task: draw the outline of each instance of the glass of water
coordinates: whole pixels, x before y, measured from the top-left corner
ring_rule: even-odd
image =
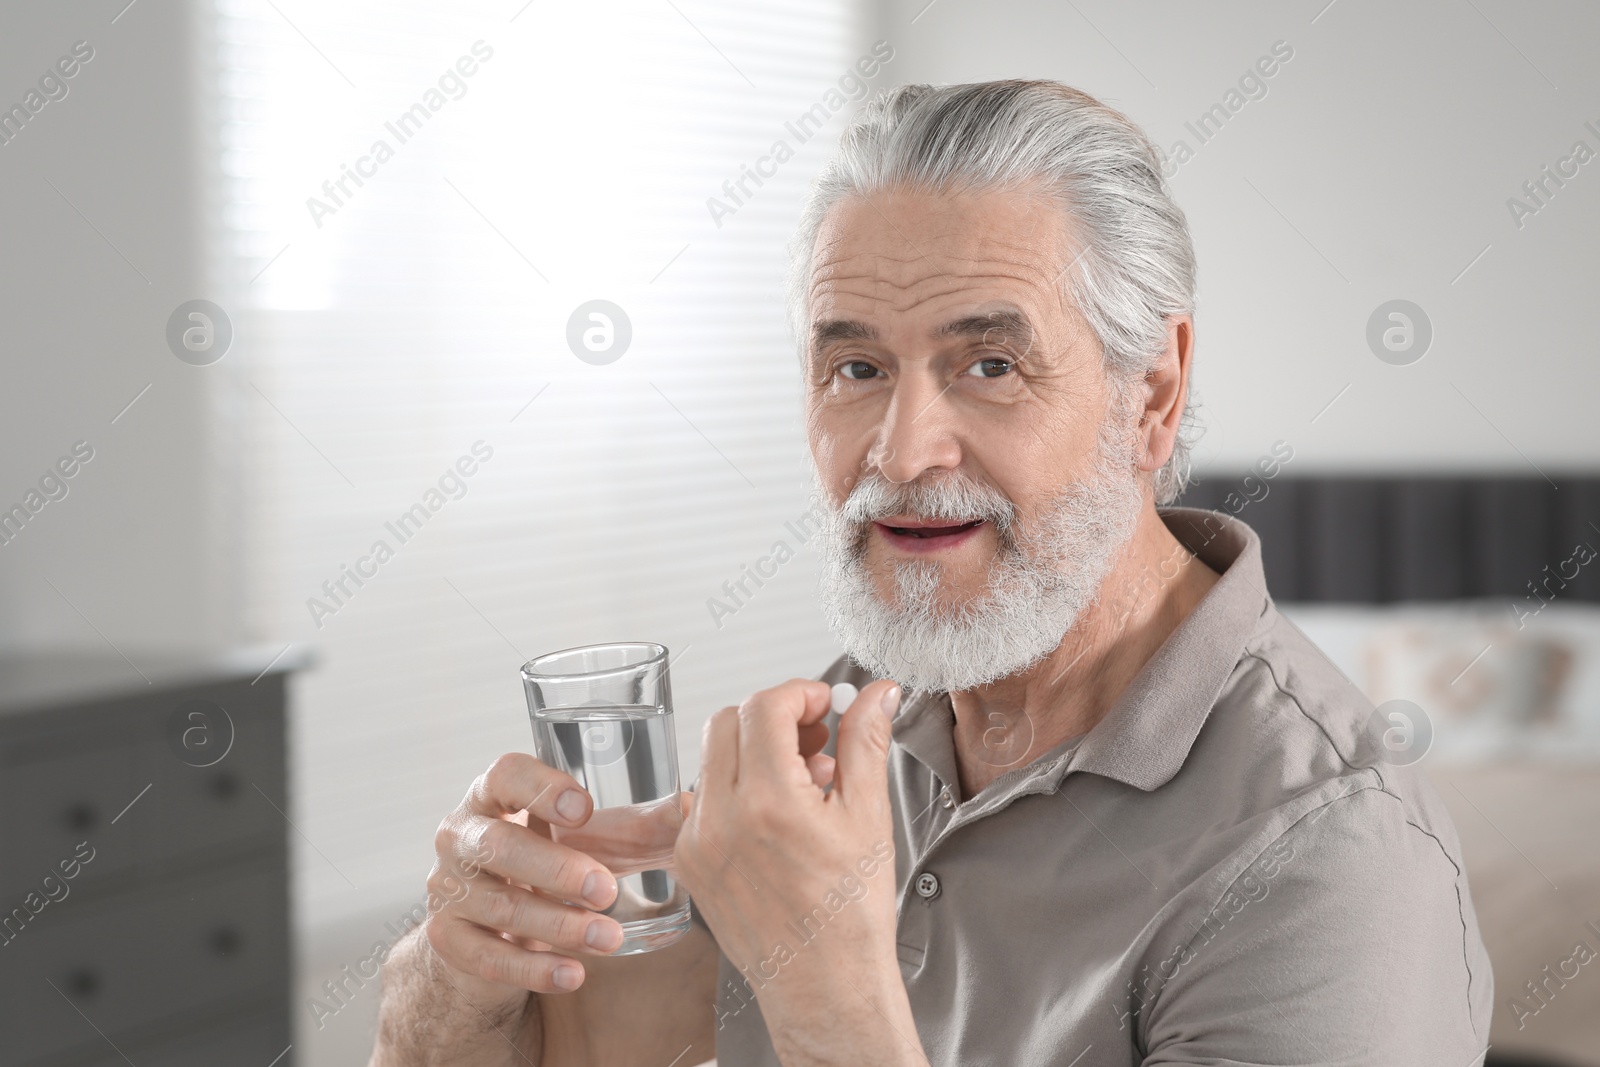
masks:
[[[618,885],[618,897],[603,913],[620,923],[625,939],[613,955],[640,954],[678,941],[690,925],[689,897],[674,875],[672,860],[677,834],[683,823],[666,647],[654,642],[589,645],[550,653],[529,661],[521,668],[538,759],[569,774],[590,793],[595,807],[588,822],[575,830],[551,825],[551,839],[594,857],[612,870]]]

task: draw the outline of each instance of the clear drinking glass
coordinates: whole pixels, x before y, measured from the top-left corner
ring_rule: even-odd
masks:
[[[621,924],[625,939],[613,955],[639,953],[667,946],[682,936],[690,925],[689,898],[672,869],[673,848],[683,819],[666,647],[656,643],[636,642],[585,646],[549,653],[526,662],[521,669],[539,760],[571,775],[591,794],[595,809],[586,825],[573,829],[550,826],[552,839],[596,858],[611,870],[618,883],[617,899],[603,912]]]

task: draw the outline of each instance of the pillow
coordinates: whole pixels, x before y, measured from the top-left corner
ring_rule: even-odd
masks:
[[[1452,761],[1484,761],[1514,756],[1570,762],[1600,760],[1600,607],[1552,604],[1536,615],[1519,620],[1506,603],[1469,601],[1442,604],[1356,605],[1282,605],[1280,610],[1318,644],[1340,670],[1378,706],[1392,700],[1406,700],[1422,709],[1432,727],[1432,755]]]

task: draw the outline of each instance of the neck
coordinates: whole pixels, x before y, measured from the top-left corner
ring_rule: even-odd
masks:
[[[954,743],[963,799],[974,795],[1006,771],[1023,766],[1068,739],[1089,731],[1103,718],[1140,669],[1218,580],[1219,575],[1182,546],[1161,520],[1148,496],[1133,536],[1118,553],[1094,603],[1084,611],[1052,654],[1028,669],[982,687],[950,694],[956,720]]]

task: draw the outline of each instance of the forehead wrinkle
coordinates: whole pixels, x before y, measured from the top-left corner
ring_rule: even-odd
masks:
[[[846,295],[884,303],[893,314],[906,314],[928,303],[954,296],[977,298],[986,303],[1008,299],[999,293],[983,294],[973,293],[974,289],[994,287],[1003,290],[1006,282],[1016,282],[1015,276],[1003,274],[967,275],[957,278],[947,275],[936,274],[921,277],[909,285],[902,285],[880,278],[863,275],[853,276],[858,280],[870,281],[875,289],[889,288],[893,293],[860,292],[844,286]],[[814,290],[813,299],[819,294]]]
[[[1072,300],[1056,281],[1060,276],[1060,240],[1039,240],[1038,228],[1014,237],[973,230],[969,219],[951,220],[922,245],[959,244],[961,249],[939,249],[938,258],[924,254],[901,233],[896,241],[883,234],[885,247],[851,247],[846,234],[818,243],[819,258],[814,264],[808,302],[815,313],[826,303],[833,305],[825,317],[858,321],[884,310],[897,315],[911,314],[931,303],[964,296],[978,304],[1004,302],[1035,309],[1027,316],[1036,331],[1046,330],[1055,313],[1073,317]],[[878,309],[848,314],[840,305],[858,301],[879,305]],[[909,247],[912,255],[900,250]]]
[[[812,249],[813,291],[828,268],[868,256],[889,264],[934,263],[929,250],[954,262],[979,263],[994,260],[996,251],[1013,251],[1016,265],[1051,279],[1057,276],[1061,237],[1067,235],[1056,200],[1045,190],[1029,187],[967,191],[901,190],[913,194],[912,204],[924,205],[911,213],[890,208],[901,219],[898,224],[870,197],[861,194],[835,205],[824,219]],[[997,234],[990,210],[970,210],[971,204],[998,199],[1003,203]],[[910,249],[913,255],[891,254],[887,248]],[[901,225],[918,235],[914,242]]]
[[[997,233],[985,225],[975,226],[975,220],[965,216],[939,216],[919,220],[937,228],[921,234],[915,243],[897,226],[885,219],[895,236],[891,241],[886,233],[876,232],[870,219],[865,226],[849,229],[842,227],[817,242],[814,251],[829,256],[824,262],[836,262],[841,259],[867,255],[906,262],[928,259],[930,252],[958,257],[963,254],[995,248],[1017,250],[1028,258],[1051,258],[1062,250],[1056,247],[1068,233],[1053,211],[1048,217],[1028,221],[1033,223],[1017,234]],[[881,247],[849,248],[851,236],[863,229],[869,231],[864,241]],[[880,246],[890,244],[910,249],[912,255],[902,258]]]
[[[927,256],[905,259],[870,252],[864,252],[820,265],[813,275],[811,287],[813,298],[825,287],[852,288],[851,283],[864,281],[909,292],[934,280],[945,280],[960,284],[1020,283],[1040,292],[1055,292],[1053,262],[1037,253],[1016,257],[1002,257],[989,254],[979,257],[952,257],[947,267],[937,263]],[[848,263],[856,269],[844,269]]]

